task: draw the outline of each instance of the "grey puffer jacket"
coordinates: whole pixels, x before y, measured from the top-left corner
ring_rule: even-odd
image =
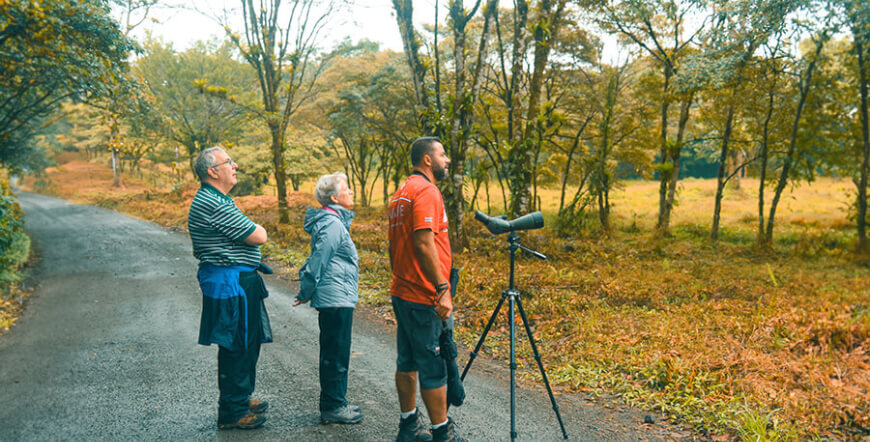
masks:
[[[305,215],[304,230],[311,235],[311,253],[299,272],[301,286],[297,299],[304,301],[310,300],[313,308],[336,307],[355,307],[358,300],[358,256],[356,248],[350,236],[349,229],[355,213],[338,205],[329,205],[338,215],[328,210],[308,207]]]

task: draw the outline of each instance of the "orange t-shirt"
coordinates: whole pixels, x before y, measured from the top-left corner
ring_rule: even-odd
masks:
[[[391,295],[407,301],[435,306],[435,288],[422,271],[415,252],[413,242],[413,232],[423,229],[432,230],[442,272],[446,281],[449,277],[452,260],[448,234],[448,221],[439,189],[425,177],[417,174],[408,177],[391,200],[388,213],[390,250],[392,255],[393,269],[393,278],[391,288]]]

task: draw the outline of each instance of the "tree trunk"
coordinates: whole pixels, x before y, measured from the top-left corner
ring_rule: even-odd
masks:
[[[597,162],[597,185],[595,190],[597,194],[599,221],[604,232],[610,232],[609,215],[609,198],[606,196],[609,190],[610,182],[607,170],[607,164],[611,142],[610,131],[614,108],[616,104],[617,96],[619,87],[617,78],[612,78],[609,82],[605,101],[606,105],[603,111],[602,120],[598,130],[601,135],[601,144]]]
[[[279,220],[280,223],[289,223],[289,211],[287,198],[286,179],[285,167],[283,153],[284,153],[283,144],[283,131],[278,123],[270,122],[269,127],[272,140],[270,148],[271,152],[277,191],[277,196]]]
[[[669,86],[670,80],[673,74],[673,67],[668,63],[664,63],[664,76],[663,93],[660,119],[661,123],[660,142],[660,165],[659,172],[660,176],[659,199],[659,209],[658,218],[656,226],[656,237],[666,236],[669,232],[669,219],[670,215],[667,203],[667,188],[671,173],[673,173],[673,165],[670,161],[668,142],[668,112],[670,103]]]
[[[570,174],[571,166],[573,159],[575,153],[579,147],[580,143],[580,138],[589,120],[587,119],[583,126],[578,131],[574,138],[572,145],[568,153],[565,167],[562,175],[560,197],[560,201],[558,213],[562,213],[564,207],[564,203],[567,184]]]
[[[599,153],[597,177],[599,182],[596,190],[598,202],[598,207],[599,221],[603,231],[610,232],[609,217],[609,203],[606,199],[605,195],[608,190],[610,185],[606,167],[607,157],[607,146],[609,142],[609,118],[606,118],[603,124],[601,153]]]
[[[121,187],[121,175],[120,168],[119,149],[112,149],[112,157],[113,179],[113,187]]]
[[[467,128],[463,126],[465,113],[469,112],[466,94],[466,71],[465,67],[466,57],[466,36],[465,32],[466,18],[462,0],[454,0],[449,7],[452,20],[452,27],[454,42],[454,59],[455,67],[451,124],[447,146],[448,154],[451,160],[450,169],[444,196],[446,209],[451,225],[449,232],[451,247],[454,251],[463,250],[467,245],[464,223],[464,196],[463,192],[466,157]]]
[[[764,201],[764,193],[766,178],[767,167],[769,158],[769,149],[770,123],[774,110],[774,100],[776,89],[777,72],[775,65],[772,70],[773,77],[768,94],[768,105],[767,114],[764,121],[762,129],[761,147],[759,155],[761,160],[759,178],[758,203],[758,221],[757,244],[760,246],[766,245],[764,232],[765,228]]]
[[[526,51],[526,44],[525,33],[529,7],[528,3],[524,0],[516,0],[515,5],[515,12],[512,62],[510,84],[507,94],[508,139],[510,140],[511,146],[508,156],[507,178],[510,195],[510,214],[512,218],[525,214],[530,203],[530,195],[528,185],[530,174],[528,170],[529,156],[529,150],[523,135],[521,120],[521,100],[520,88]]]
[[[867,197],[867,189],[868,173],[870,173],[870,150],[870,121],[868,121],[868,83],[866,63],[863,43],[857,34],[855,37],[855,46],[857,54],[859,75],[860,95],[860,115],[862,130],[862,165],[860,173],[860,181],[858,191],[858,214],[857,218],[858,240],[858,247],[860,251],[865,252],[870,248],[868,243],[866,231]]]
[[[771,244],[774,226],[775,214],[781,195],[787,184],[792,164],[795,160],[796,147],[798,135],[800,119],[802,115],[802,111],[807,99],[811,86],[811,82],[815,66],[825,41],[824,36],[817,44],[814,56],[807,68],[806,79],[799,82],[799,100],[794,119],[791,134],[789,146],[771,204],[764,239],[765,243]]]
[[[524,131],[516,130],[515,141],[509,157],[511,168],[511,217],[522,216],[534,207],[534,202],[530,191],[533,177],[532,169],[534,158],[534,151],[530,145],[534,132],[540,132],[538,117],[545,74],[552,43],[556,39],[561,23],[561,16],[567,0],[560,0],[555,4],[550,0],[542,0],[540,7],[541,12],[534,26],[534,40],[535,44],[532,76],[529,83],[528,102]],[[519,103],[518,90],[518,77],[522,68],[522,57],[524,53],[518,53],[515,46],[513,76],[511,80],[513,102]],[[516,1],[517,7],[523,20],[518,20],[516,26],[524,25],[527,19],[528,5],[525,1]],[[523,29],[515,27],[515,45],[525,47],[516,39],[523,39]]]
[[[405,54],[410,70],[412,83],[420,126],[424,133],[429,134],[432,129],[427,115],[428,107],[428,94],[424,85],[426,69],[419,57],[419,41],[416,37],[413,24],[413,0],[393,0],[393,4]]]
[[[672,148],[668,149],[672,169],[667,182],[667,196],[665,204],[665,210],[662,214],[661,218],[662,224],[657,232],[659,236],[670,236],[669,228],[670,218],[674,205],[676,188],[679,180],[680,164],[680,158],[685,130],[690,114],[690,110],[693,99],[693,94],[690,94],[687,99],[683,101],[678,122],[678,128],[676,140]]]
[[[389,172],[390,166],[387,160],[386,162],[386,157],[382,157],[381,166],[383,201],[385,207],[389,205],[389,201],[390,195],[388,190],[389,180]]]
[[[492,17],[497,11],[497,2],[492,1],[487,4],[484,11],[484,24],[478,48],[478,56],[470,80],[466,76],[466,47],[467,37],[466,32],[467,24],[480,6],[481,0],[477,0],[470,12],[466,13],[462,0],[453,0],[449,6],[453,29],[455,74],[452,107],[452,117],[448,147],[451,160],[451,173],[448,179],[448,191],[446,197],[446,209],[452,226],[450,230],[451,247],[456,251],[465,249],[468,245],[464,220],[464,214],[466,208],[464,190],[468,142],[473,127],[474,115],[474,106],[480,94],[483,63],[488,40],[488,31]]]
[[[724,127],[717,178],[717,188],[715,196],[715,202],[712,229],[711,230],[711,238],[714,242],[718,240],[721,207],[721,203],[726,182],[725,176],[726,170],[726,165],[729,154],[729,148],[728,144],[731,136],[734,111],[734,102],[730,103]]]

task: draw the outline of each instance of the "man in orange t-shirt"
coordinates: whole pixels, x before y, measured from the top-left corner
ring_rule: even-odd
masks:
[[[397,440],[430,440],[423,427],[416,406],[416,385],[419,377],[421,395],[429,415],[433,440],[464,440],[455,434],[454,424],[447,416],[446,389],[446,365],[440,354],[439,340],[443,327],[452,327],[452,301],[449,288],[449,278],[452,259],[448,235],[448,224],[441,194],[435,183],[446,178],[449,160],[440,141],[434,137],[420,137],[412,143],[410,154],[413,172],[396,192],[389,205],[389,223],[390,259],[393,276],[391,295],[397,323],[397,368],[395,377],[401,411],[400,431]]]

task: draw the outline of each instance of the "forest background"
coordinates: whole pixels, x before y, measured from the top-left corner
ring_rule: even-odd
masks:
[[[475,210],[514,217],[540,209],[548,228],[524,234],[525,244],[549,254],[549,261],[521,260],[519,284],[551,378],[559,390],[619,394],[626,402],[659,410],[711,437],[752,439],[858,438],[870,435],[870,316],[868,306],[867,176],[870,171],[867,59],[870,54],[870,3],[859,0],[612,0],[596,2],[557,0],[498,2],[444,0],[447,20],[416,27],[412,0],[393,0],[394,16],[383,19],[401,35],[404,51],[383,50],[363,37],[323,47],[332,17],[350,3],[307,0],[241,1],[228,9],[201,11],[226,27],[226,39],[198,43],[182,51],[151,35],[137,41],[130,37],[159,3],[155,0],[0,1],[0,163],[3,167],[0,239],[3,290],[0,329],[11,327],[27,296],[16,285],[29,245],[7,176],[26,176],[27,188],[106,206],[181,228],[196,184],[189,164],[200,149],[221,143],[241,166],[234,196],[240,206],[273,232],[265,253],[291,276],[307,255],[307,237],[301,229],[302,208],[311,203],[311,180],[326,172],[345,170],[356,193],[359,214],[352,233],[360,249],[363,303],[387,316],[389,278],[383,211],[388,197],[409,173],[407,145],[421,133],[440,136],[452,161],[443,192],[451,224],[451,243],[464,270],[458,303],[459,339],[473,345],[505,284],[498,259],[506,247],[467,217]],[[507,336],[498,325],[484,351],[503,359]],[[619,57],[604,57],[602,39],[616,39]],[[524,354],[525,377],[536,383],[533,362]]]

